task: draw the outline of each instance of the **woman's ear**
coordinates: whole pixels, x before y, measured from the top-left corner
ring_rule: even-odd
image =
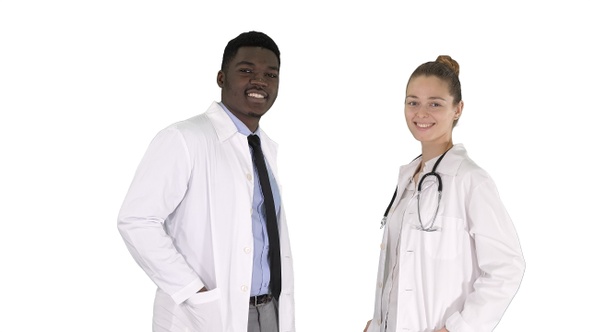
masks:
[[[463,109],[464,105],[464,102],[462,101],[460,101],[456,107],[454,119],[456,120],[460,119],[459,118],[462,114]]]

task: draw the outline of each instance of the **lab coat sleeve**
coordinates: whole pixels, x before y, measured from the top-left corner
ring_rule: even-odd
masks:
[[[498,323],[518,289],[524,273],[525,265],[517,234],[510,217],[502,203],[495,185],[491,179],[489,177],[471,190],[471,195],[467,199],[467,219],[470,233],[474,240],[476,258],[482,274],[474,283],[474,291],[468,295],[462,311],[454,314],[447,320],[446,325],[447,329],[452,332],[479,332],[492,331]]]
[[[157,286],[170,295],[176,303],[181,303],[201,289],[204,285],[200,278],[188,264],[184,258],[177,250],[171,238],[165,231],[164,222],[182,200],[186,192],[191,173],[191,161],[185,140],[181,133],[172,126],[161,131],[151,142],[137,170],[121,208],[118,218],[118,228],[130,252],[135,260]]]

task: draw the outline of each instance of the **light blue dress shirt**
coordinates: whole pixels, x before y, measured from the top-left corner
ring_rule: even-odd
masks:
[[[252,229],[254,241],[253,260],[252,281],[250,295],[255,296],[269,293],[270,273],[270,266],[268,257],[269,249],[269,245],[262,191],[258,177],[258,174],[254,166],[254,189],[252,221]],[[267,162],[267,164],[273,197],[277,219],[279,219],[281,202],[277,182]],[[239,133],[248,136],[252,134],[259,135],[260,131],[258,127],[253,134],[249,128],[227,109],[223,103],[219,103],[235,124]]]

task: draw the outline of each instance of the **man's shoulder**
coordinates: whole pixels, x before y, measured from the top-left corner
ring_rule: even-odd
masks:
[[[219,106],[215,101],[205,112],[198,114],[184,120],[179,121],[168,126],[166,129],[169,129],[178,131],[184,135],[193,135],[201,133],[210,133],[214,128],[212,121],[210,116],[212,112],[215,112]]]
[[[188,131],[192,132],[195,128],[196,129],[203,127],[211,126],[211,123],[205,112],[200,114],[196,115],[184,120],[175,123],[170,126],[178,130],[183,131]]]

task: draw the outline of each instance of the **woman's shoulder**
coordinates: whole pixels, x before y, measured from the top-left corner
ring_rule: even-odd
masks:
[[[457,147],[456,156],[459,161],[456,173],[457,178],[458,177],[466,178],[477,181],[491,180],[489,173],[483,168],[477,164],[474,160],[469,157],[466,150],[463,145],[459,144]]]

